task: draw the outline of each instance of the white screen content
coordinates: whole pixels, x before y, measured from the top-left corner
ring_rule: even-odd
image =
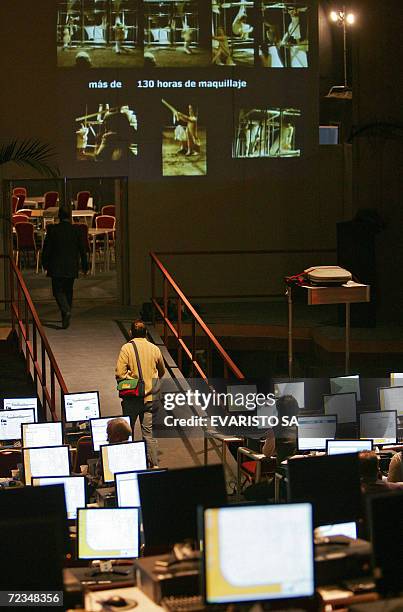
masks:
[[[327,451],[329,455],[352,453],[372,450],[372,440],[329,440],[327,443]]]
[[[346,376],[333,378],[330,379],[330,388],[332,394],[347,393],[356,393],[356,397],[357,401],[361,401],[359,375],[354,375],[350,376]]]
[[[4,410],[13,410],[33,408],[35,416],[35,422],[38,422],[38,402],[37,398],[13,398],[9,399],[4,399],[3,403],[4,407]]]
[[[372,439],[375,444],[395,444],[397,441],[397,428],[396,411],[375,411],[373,412],[361,413],[360,418],[360,437],[363,438]]]
[[[336,433],[337,419],[335,416],[317,416],[306,416],[298,417],[298,450],[326,450],[326,440],[330,439],[334,439]]]
[[[70,422],[81,421],[86,421],[90,419],[100,417],[98,394],[97,392],[87,392],[89,393],[66,394],[64,397],[66,421]]]
[[[79,549],[79,558],[110,558],[114,559],[125,558],[135,558],[139,556],[139,525],[138,510],[134,508],[120,508],[116,509],[91,509],[81,510],[79,514],[79,527],[78,531]]]
[[[353,539],[357,539],[357,526],[356,522],[350,522],[346,523],[342,523],[321,526],[315,529],[315,537],[326,537],[342,535]]]
[[[132,472],[125,474],[116,474],[116,492],[119,507],[140,507],[141,505],[138,484],[137,472]]]
[[[108,444],[107,437],[107,428],[108,422],[115,417],[107,417],[109,418],[95,419],[91,419],[91,430],[92,434],[93,444],[94,451],[99,451],[101,445]],[[118,418],[123,418],[131,427],[130,418],[127,416],[120,417]],[[132,441],[132,437],[131,435],[127,441]]]
[[[36,423],[22,426],[22,443],[24,447],[35,448],[33,447],[54,446],[61,446],[63,443],[63,437],[62,422],[49,422],[45,423]]]
[[[21,410],[5,410],[0,412],[0,440],[21,440],[21,425],[24,423],[33,423],[35,419],[34,410],[32,409],[25,409]]]
[[[393,386],[395,387],[383,388],[379,389],[380,395],[380,404],[381,410],[396,410],[398,416],[403,416],[403,386]]]
[[[314,592],[312,511],[310,504],[292,504],[277,506],[258,506],[211,509],[204,511],[207,600],[212,603],[270,599],[309,596]]]
[[[243,412],[247,410],[256,410],[256,401],[257,387],[254,385],[236,385],[234,386],[227,386],[227,393],[230,397],[227,397],[227,407],[230,412]]]
[[[69,455],[69,450],[67,446],[61,446],[57,447],[24,449],[24,467],[27,485],[31,485],[31,477],[48,476],[64,476],[70,474]]]
[[[33,478],[32,483],[35,486],[47,486],[59,484],[63,484],[64,488],[67,512],[68,519],[76,519],[77,515],[77,508],[84,508],[86,504],[85,493],[85,476],[70,476],[68,477],[57,477]]]
[[[126,443],[109,445],[101,447],[102,460],[104,471],[104,482],[111,482],[114,478],[115,472],[121,472],[141,470],[146,470],[147,468],[145,445],[144,442],[136,442],[132,443]]]
[[[294,397],[298,403],[299,408],[305,408],[304,382],[290,382],[288,383],[274,383],[274,389],[275,397],[280,397],[286,395],[290,395]]]
[[[356,397],[355,393],[344,393],[346,394],[324,395],[324,410],[325,414],[329,415],[333,414],[337,415],[338,423],[352,423],[356,421]]]
[[[391,373],[390,376],[390,382],[391,386],[402,386],[403,384],[403,373]]]

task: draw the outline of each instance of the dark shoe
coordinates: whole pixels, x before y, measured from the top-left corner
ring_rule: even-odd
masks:
[[[66,313],[62,318],[62,327],[63,329],[67,329],[69,326],[70,325],[71,313]]]

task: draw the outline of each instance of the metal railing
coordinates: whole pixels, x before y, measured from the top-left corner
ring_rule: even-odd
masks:
[[[25,358],[27,375],[32,375],[35,388],[41,400],[46,421],[49,411],[52,421],[58,420],[56,409],[56,401],[58,391],[61,398],[68,390],[50,346],[23,278],[12,257],[5,255],[0,255],[1,258],[9,262],[10,299],[6,300],[10,308],[12,329],[18,340],[18,348]]]
[[[163,342],[167,346],[168,332],[172,334],[176,340],[178,351],[178,368],[182,370],[184,354],[189,360],[191,365],[191,377],[198,375],[207,382],[212,375],[212,355],[215,350],[223,364],[223,376],[227,379],[231,373],[237,379],[245,379],[244,375],[236,365],[184,294],[155,253],[151,251],[151,301],[154,308],[153,313],[158,312],[163,321],[164,331]],[[197,327],[207,340],[207,367],[201,364],[197,357]],[[183,316],[184,311],[191,316],[190,325],[191,347],[184,341]],[[169,315],[169,291],[173,292],[176,298],[176,325]],[[162,273],[162,289],[163,293],[162,300],[158,299],[156,293],[156,272]]]

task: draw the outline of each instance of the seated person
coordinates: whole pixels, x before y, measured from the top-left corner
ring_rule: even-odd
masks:
[[[366,451],[359,454],[360,471],[361,479],[361,489],[363,494],[368,495],[383,493],[396,490],[403,490],[403,483],[393,483],[382,479],[382,475],[379,468],[379,460],[377,454],[373,451]]]
[[[107,443],[112,444],[127,442],[132,434],[132,431],[130,426],[125,419],[119,417],[110,419],[107,425]],[[96,465],[95,472],[95,478],[92,484],[96,487],[102,486],[103,482],[103,474],[101,458],[99,458]]]
[[[392,458],[390,462],[387,480],[391,483],[403,483],[403,450],[395,454]]]

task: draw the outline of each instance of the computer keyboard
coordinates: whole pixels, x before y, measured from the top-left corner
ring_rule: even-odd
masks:
[[[172,596],[163,598],[161,602],[161,606],[168,612],[197,612],[206,610],[206,607],[202,600],[202,596],[195,595],[193,596]]]

